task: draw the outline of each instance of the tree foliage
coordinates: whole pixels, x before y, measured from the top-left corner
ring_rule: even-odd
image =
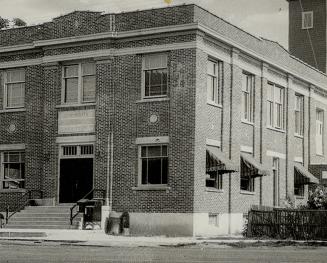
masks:
[[[14,18],[13,21],[14,25],[18,27],[26,26],[26,22],[23,20],[19,18]]]
[[[308,208],[311,209],[327,209],[327,188],[319,185],[314,189],[310,191],[309,190],[308,204]]]
[[[9,27],[9,20],[4,18],[0,17],[0,29]]]

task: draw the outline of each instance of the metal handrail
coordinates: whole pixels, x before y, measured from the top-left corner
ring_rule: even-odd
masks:
[[[40,199],[44,198],[43,197],[43,192],[42,190],[38,190],[32,189],[33,190],[29,190],[22,195],[19,202],[24,199],[25,199],[28,194],[28,199],[22,205],[17,208],[11,213],[10,212],[10,206],[8,205],[6,209],[6,217],[5,221],[7,225],[8,223],[10,218],[17,213],[23,209],[27,206],[28,206],[30,201],[32,198],[32,194],[33,192],[37,192],[40,193]]]
[[[75,202],[77,203],[73,205],[70,209],[70,223],[72,226],[74,218],[79,214],[79,211],[78,211],[74,214],[73,215],[73,210],[78,206],[78,202]],[[82,199],[87,199],[88,196],[94,192],[97,192],[98,191],[102,193],[102,198],[104,201],[105,197],[105,190],[101,189],[94,189],[93,187],[93,189],[86,194],[86,195],[81,198]]]

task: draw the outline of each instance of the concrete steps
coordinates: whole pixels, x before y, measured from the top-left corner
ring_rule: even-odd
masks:
[[[9,221],[5,228],[10,229],[78,229],[78,223],[82,219],[80,214],[76,217],[75,217],[73,225],[70,225],[70,208],[72,205],[68,205],[52,206],[31,206],[27,207],[23,210],[15,214]]]

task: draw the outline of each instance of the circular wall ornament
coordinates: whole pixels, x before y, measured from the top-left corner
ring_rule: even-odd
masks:
[[[152,114],[150,117],[150,123],[156,123],[158,120],[158,116],[156,114]]]
[[[12,123],[12,124],[9,125],[8,130],[9,133],[12,133],[16,131],[16,125]]]

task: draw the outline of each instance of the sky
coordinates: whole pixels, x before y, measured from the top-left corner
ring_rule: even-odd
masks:
[[[76,10],[87,10],[102,11],[106,13],[128,11],[161,7],[168,6],[167,2],[171,2],[170,5],[179,5],[185,3],[194,3],[199,5],[220,17],[252,34],[278,42],[286,48],[288,48],[288,4],[286,0],[142,0],[49,0],[0,0],[0,17],[9,18],[19,17],[25,21],[30,25],[50,21],[55,17]]]

